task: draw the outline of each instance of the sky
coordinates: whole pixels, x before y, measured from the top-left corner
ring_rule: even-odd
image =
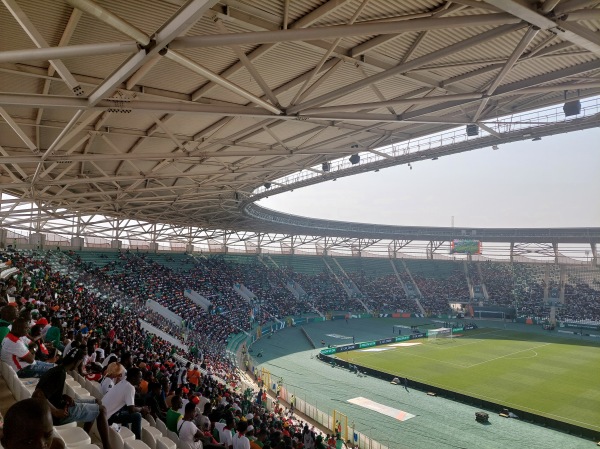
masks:
[[[600,227],[600,128],[547,137],[535,142],[529,140],[501,145],[496,152],[489,147],[438,159],[415,162],[412,171],[405,165],[326,182],[269,197],[260,201],[259,205],[280,211],[305,216],[338,220],[396,225],[439,226],[451,226],[452,216],[456,227]]]

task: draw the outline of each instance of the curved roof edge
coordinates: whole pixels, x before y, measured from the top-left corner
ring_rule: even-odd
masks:
[[[243,212],[247,217],[260,221],[260,226],[271,232],[301,235],[317,235],[327,237],[341,237],[374,239],[446,241],[454,239],[474,239],[487,242],[558,243],[577,243],[588,244],[600,242],[600,227],[564,228],[490,228],[468,227],[436,227],[400,226],[328,220],[299,216],[276,211],[248,202],[242,208]]]

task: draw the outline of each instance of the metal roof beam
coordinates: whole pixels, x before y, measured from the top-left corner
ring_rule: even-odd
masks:
[[[352,25],[340,25],[272,31],[191,36],[183,37],[174,40],[169,46],[172,49],[194,48],[239,45],[277,43],[295,41],[305,41],[377,34],[393,34],[416,31],[484,26],[496,26],[520,23],[520,19],[511,14],[498,13],[490,14],[437,18],[425,18],[403,21],[372,23],[360,23]]]
[[[146,63],[152,59],[183,31],[187,29],[201,17],[207,10],[217,3],[217,0],[190,0],[181,8],[154,34],[152,47],[144,50],[139,50],[136,54],[132,56],[107,78],[93,91],[89,97],[89,105],[93,106],[107,96],[111,95],[116,87],[128,78]]]
[[[41,34],[14,0],[2,0],[6,7],[17,21],[22,28],[38,48],[48,48],[49,46],[47,42]],[[76,95],[82,95],[84,92],[82,88],[62,61],[55,59],[48,60],[59,75]]]
[[[504,25],[457,43],[412,60],[366,78],[317,97],[300,104],[292,107],[287,110],[288,114],[293,114],[312,107],[318,106],[344,96],[371,84],[408,71],[439,59],[491,40],[522,27],[521,23],[514,25]],[[434,20],[447,20],[447,18]]]
[[[485,0],[486,2],[495,6],[541,29],[550,31],[558,35],[561,39],[569,41],[580,47],[600,56],[600,35],[575,24],[568,24],[564,22],[557,23],[534,10],[528,5],[515,0]],[[559,5],[556,9],[558,13],[561,9]]]
[[[527,31],[502,68],[485,91],[484,97],[481,102],[476,112],[473,117],[473,121],[477,121],[487,105],[491,95],[492,95],[503,80],[513,67],[519,58],[520,58],[539,31],[539,30],[531,26]]]

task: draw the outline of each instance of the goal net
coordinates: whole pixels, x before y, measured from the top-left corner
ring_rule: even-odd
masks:
[[[440,328],[436,329],[431,329],[427,331],[427,335],[428,341],[433,342],[445,342],[452,341],[453,337],[452,328]]]

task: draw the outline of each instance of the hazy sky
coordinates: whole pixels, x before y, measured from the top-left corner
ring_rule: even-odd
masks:
[[[350,221],[402,225],[450,226],[452,215],[456,227],[600,227],[600,128],[550,137],[534,142],[530,140],[503,145],[496,151],[486,148],[446,157],[414,163],[412,171],[405,165],[326,182],[274,196],[260,201],[259,205],[285,212],[314,217]]]

